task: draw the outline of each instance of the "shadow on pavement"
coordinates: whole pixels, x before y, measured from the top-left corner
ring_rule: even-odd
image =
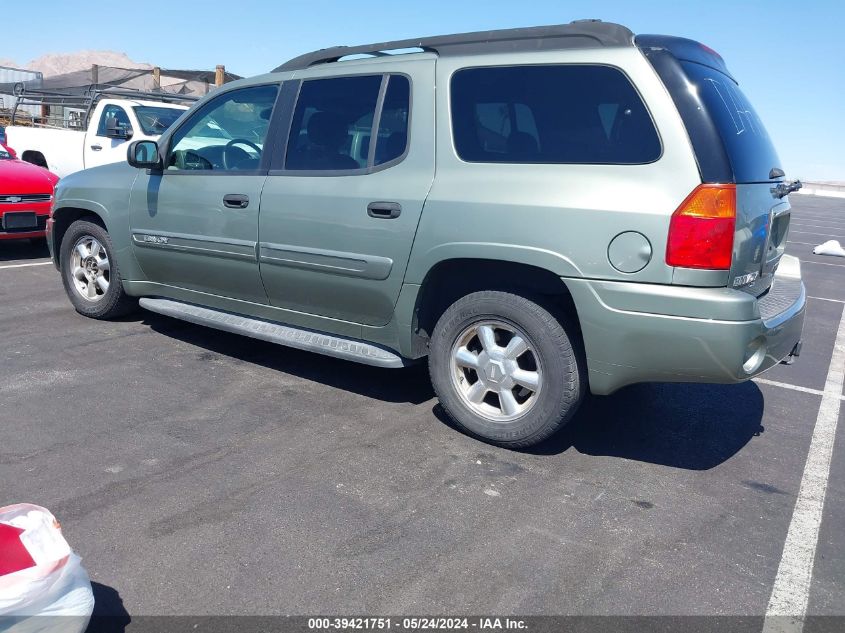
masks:
[[[95,601],[94,610],[86,633],[123,633],[131,620],[118,591],[110,587],[96,582],[91,582]]]
[[[764,406],[762,393],[753,381],[735,385],[664,383],[634,385],[607,397],[587,397],[578,413],[562,432],[528,452],[540,455],[557,455],[571,448],[585,454],[611,456],[691,470],[706,470],[719,465],[741,450],[753,437],[763,432],[761,424]],[[400,370],[381,369],[301,351],[172,319],[141,311],[138,316],[155,331],[216,353],[387,402],[419,404],[435,398],[425,363]],[[443,422],[452,425],[438,405],[434,405],[434,415]]]
[[[139,320],[161,334],[181,340],[209,351],[259,365],[295,376],[387,402],[419,404],[430,400],[434,395],[428,376],[427,364],[423,363],[399,370],[378,368],[290,348],[173,319],[145,311],[141,311],[126,320]]]
[[[733,385],[674,383],[637,384],[605,397],[588,397],[568,427],[561,433],[535,448],[536,454],[557,454],[572,447],[584,454],[612,456],[690,470],[705,470],[718,466],[741,450],[751,439],[765,431],[761,424],[764,408],[764,397],[754,382]]]
[[[537,455],[558,455],[572,448],[583,454],[599,456],[610,456],[689,470],[708,470],[726,461],[738,452],[754,437],[765,431],[761,424],[764,408],[763,396],[755,383],[748,382],[737,385],[670,383],[641,384],[628,387],[610,396],[588,396],[575,416],[562,431],[548,440],[525,451]],[[434,408],[434,415],[444,423],[455,428],[438,403]]]
[[[20,240],[5,240],[0,240],[0,262],[7,261],[40,259],[49,258],[49,252],[45,241],[41,240],[31,241],[26,239]]]

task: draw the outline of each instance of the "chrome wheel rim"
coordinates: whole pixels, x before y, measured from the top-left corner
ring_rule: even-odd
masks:
[[[110,282],[110,263],[105,248],[97,239],[90,235],[81,237],[75,244],[72,250],[70,263],[72,280],[76,292],[84,299],[91,302],[97,302],[103,299],[108,290]]]
[[[484,418],[497,422],[509,422],[525,415],[536,403],[542,387],[543,377],[540,360],[530,339],[523,331],[513,325],[498,320],[486,320],[467,327],[457,338],[451,350],[451,373],[454,387],[466,406]]]

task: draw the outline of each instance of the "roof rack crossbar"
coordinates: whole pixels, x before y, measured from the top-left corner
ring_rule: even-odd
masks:
[[[63,99],[84,102],[106,96],[124,97],[137,99],[161,101],[196,101],[202,97],[197,96],[154,91],[145,91],[99,84],[93,84],[85,87],[62,89],[35,89],[26,87],[22,82],[14,85],[14,95],[19,98],[30,100]]]
[[[596,20],[579,20],[568,24],[486,31],[383,42],[358,46],[338,46],[311,52],[294,58],[275,68],[273,72],[300,70],[320,64],[335,62],[344,57],[355,55],[376,55],[392,50],[416,48],[442,55],[452,53],[474,53],[534,50],[556,50],[570,48],[591,48],[613,46],[632,46],[634,34],[626,27],[613,23]]]
[[[153,101],[165,103],[193,102],[201,98],[197,96],[159,92],[148,92],[144,91],[98,84],[89,85],[81,92],[72,92],[79,89],[56,90],[27,88],[22,82],[14,85],[14,92],[16,99],[11,111],[13,119],[17,116],[18,106],[27,105],[62,106],[85,110],[84,120],[86,125],[95,106],[101,98],[115,97]]]

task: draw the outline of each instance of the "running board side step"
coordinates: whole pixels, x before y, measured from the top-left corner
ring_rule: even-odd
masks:
[[[193,323],[282,345],[375,366],[387,368],[400,368],[406,365],[401,356],[391,351],[373,344],[243,316],[209,308],[167,299],[153,298],[141,298],[139,302],[140,306],[153,312]]]

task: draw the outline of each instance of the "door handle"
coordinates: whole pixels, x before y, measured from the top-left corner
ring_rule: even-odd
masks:
[[[249,196],[242,194],[228,194],[223,196],[223,203],[225,207],[236,209],[244,209],[248,207],[249,203]]]
[[[102,150],[102,146],[98,144],[95,144],[90,146],[90,148],[94,151],[100,151]]]
[[[370,203],[367,208],[368,216],[379,219],[393,219],[399,217],[402,209],[401,204],[394,202],[383,202],[379,201]]]

